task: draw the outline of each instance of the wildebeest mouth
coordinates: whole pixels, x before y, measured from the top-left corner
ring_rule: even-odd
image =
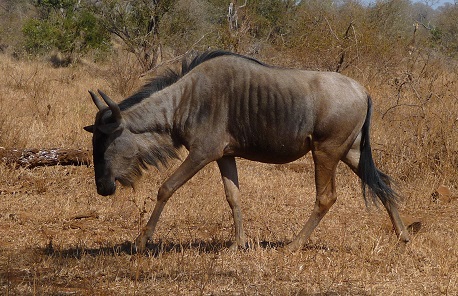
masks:
[[[113,181],[102,181],[96,182],[97,192],[99,195],[106,196],[113,195],[115,192],[117,188],[116,181],[117,181],[122,185],[125,187],[130,187],[134,188],[134,184],[131,180],[120,177],[119,178],[115,178],[115,180]]]
[[[99,195],[106,196],[112,195],[115,193],[116,189],[116,184],[113,180],[112,182],[97,182],[96,187],[97,185],[97,192]]]

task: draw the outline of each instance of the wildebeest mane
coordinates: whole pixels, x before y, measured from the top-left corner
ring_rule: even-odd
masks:
[[[178,73],[170,68],[166,70],[164,74],[158,76],[153,78],[143,86],[134,94],[119,103],[120,110],[125,110],[147,98],[153,94],[171,85],[176,82],[182,77],[199,65],[214,58],[222,56],[234,56],[248,60],[263,66],[267,66],[267,65],[253,58],[234,53],[221,50],[215,50],[213,51],[206,51],[193,58],[190,62],[184,58],[182,62],[181,73]]]
[[[118,104],[121,110],[125,110],[136,104],[140,103],[143,99],[147,98],[152,94],[156,92],[161,90],[177,81],[181,78],[180,74],[170,69],[166,69],[165,73],[152,79],[146,84],[138,91]]]
[[[214,51],[207,51],[195,57],[189,64],[185,63],[183,63],[182,68],[182,74],[184,75],[190,71],[197,66],[201,64],[206,61],[210,60],[217,57],[224,56],[233,56],[245,59],[261,65],[266,66],[267,65],[253,58],[234,53],[226,51],[220,50],[216,50]]]

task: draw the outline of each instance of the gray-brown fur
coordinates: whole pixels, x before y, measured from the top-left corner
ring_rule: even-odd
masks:
[[[154,85],[146,86],[142,91],[117,105],[104,94],[99,92],[110,108],[102,108],[103,104],[94,93],[90,94],[100,110],[96,117],[95,125],[85,128],[93,132],[94,160],[98,193],[105,195],[114,194],[116,180],[129,184],[141,174],[141,170],[148,165],[166,164],[168,159],[176,156],[176,149],[183,145],[189,150],[189,154],[184,161],[159,189],[156,206],[150,219],[135,242],[140,250],[144,250],[147,240],[151,238],[163,208],[172,194],[198,171],[212,161],[216,161],[220,169],[228,202],[232,210],[235,224],[235,246],[245,246],[246,241],[239,202],[239,188],[235,157],[270,163],[284,163],[296,160],[312,150],[315,166],[315,180],[317,192],[315,207],[303,229],[288,248],[295,250],[300,249],[336,199],[335,186],[335,169],[339,161],[344,161],[376,194],[385,206],[402,241],[408,241],[408,234],[399,216],[391,189],[382,179],[387,176],[377,170],[369,153],[368,128],[363,129],[364,122],[369,123],[370,99],[364,87],[348,77],[332,72],[318,72],[270,67],[250,58],[225,52],[218,51],[205,53],[184,66],[181,77],[174,73],[172,79],[158,87]],[[371,164],[361,169],[360,158],[362,150],[365,156],[361,160]],[[369,179],[361,172],[371,174]]]

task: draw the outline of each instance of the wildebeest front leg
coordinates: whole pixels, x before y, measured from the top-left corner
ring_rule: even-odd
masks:
[[[135,244],[138,252],[144,252],[148,239],[152,237],[165,204],[175,191],[185,183],[207,164],[211,161],[204,157],[200,156],[200,154],[190,152],[188,156],[185,160],[167,180],[163,183],[158,192],[157,197],[157,201],[152,214],[147,224],[136,239]]]
[[[231,208],[233,215],[235,230],[235,235],[236,241],[232,244],[231,249],[237,249],[238,246],[244,248],[246,244],[246,238],[243,227],[242,216],[239,200],[240,193],[239,190],[239,186],[237,170],[235,159],[234,157],[223,157],[217,161],[221,174],[225,190],[226,198]]]

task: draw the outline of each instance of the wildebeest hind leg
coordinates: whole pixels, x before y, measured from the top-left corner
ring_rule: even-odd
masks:
[[[238,246],[244,248],[246,244],[246,238],[243,227],[241,208],[240,206],[239,199],[240,194],[239,189],[239,185],[237,171],[236,162],[234,157],[223,157],[217,161],[221,174],[225,190],[226,198],[231,208],[233,215],[235,230],[235,242],[232,244],[231,249],[237,249]]]
[[[157,201],[152,214],[147,224],[136,239],[135,244],[138,252],[144,252],[148,239],[151,238],[154,232],[158,221],[165,205],[168,200],[176,190],[180,187],[192,177],[207,164],[214,160],[197,153],[191,152],[185,160],[175,171],[162,185],[159,190],[157,196]]]
[[[387,211],[397,235],[401,241],[405,242],[409,242],[409,235],[407,230],[400,216],[396,203],[388,200],[382,201],[383,205]],[[362,180],[362,176],[358,173],[358,167],[361,153],[359,148],[360,146],[359,137],[357,139],[343,160]],[[382,173],[380,177],[387,186],[390,186],[390,181],[389,177]]]
[[[316,201],[311,214],[304,227],[293,241],[285,247],[291,251],[295,251],[299,250],[303,247],[310,236],[321,220],[336,201],[335,174],[336,167],[339,160],[332,156],[321,151],[313,151],[313,154],[315,165]]]

